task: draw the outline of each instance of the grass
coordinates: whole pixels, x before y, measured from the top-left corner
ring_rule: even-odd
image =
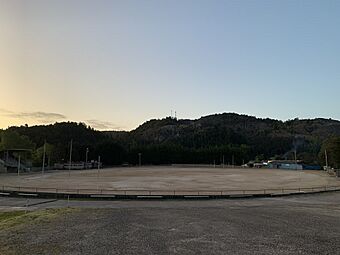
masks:
[[[46,222],[60,215],[66,214],[76,210],[77,209],[67,208],[61,208],[59,209],[47,209],[35,211],[30,211],[26,213],[22,211],[0,212],[0,231],[8,229],[19,225],[26,224],[35,224],[41,222]]]
[[[79,209],[69,208],[60,208],[56,209],[48,209],[33,211],[24,212],[26,211],[20,211],[0,212],[0,237],[8,235],[8,233],[16,233],[22,227],[31,225],[42,224],[50,222],[54,219],[60,216],[77,211]],[[18,252],[17,247],[7,240],[0,240],[0,254],[3,255],[28,254],[25,252]],[[49,254],[60,254],[56,248],[49,248]]]

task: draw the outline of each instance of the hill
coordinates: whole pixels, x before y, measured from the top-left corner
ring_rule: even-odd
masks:
[[[256,158],[261,159],[273,157],[291,159],[295,154],[291,152],[297,151],[299,157],[309,163],[320,163],[319,155],[322,144],[330,138],[334,136],[340,136],[340,121],[329,119],[305,119],[301,120],[297,119],[286,121],[287,122],[271,119],[262,119],[251,116],[241,115],[234,113],[225,113],[206,116],[196,120],[178,120],[170,117],[158,120],[154,119],[146,122],[134,130],[123,134],[125,146],[131,147],[146,147],[156,150],[164,149],[176,154],[176,150],[189,151],[199,151],[207,156],[197,155],[193,156],[189,161],[194,162],[202,160],[206,163],[210,163],[214,160],[219,163],[223,155],[229,160],[225,161],[231,163],[233,156],[236,163],[240,164],[244,161]],[[115,132],[106,132],[116,139],[122,138],[122,134]],[[199,160],[195,159],[196,156],[200,156]],[[186,158],[181,160],[186,161],[187,157]]]
[[[97,131],[81,123],[58,123],[51,125],[11,127],[4,132],[12,131],[29,138],[38,150],[43,144],[45,140],[54,147],[54,161],[59,161],[67,159],[69,142],[72,138],[74,145],[74,160],[84,160],[86,148],[89,148],[89,156],[94,159],[100,154],[105,164],[120,164],[126,161],[135,165],[138,161],[138,153],[142,153],[143,163],[154,164],[185,163],[221,163],[224,159],[226,164],[241,164],[255,158],[259,160],[272,158],[283,159],[293,159],[295,150],[299,158],[310,164],[324,164],[322,154],[322,147],[333,137],[340,136],[340,121],[329,119],[297,119],[285,121],[270,119],[262,119],[250,116],[233,113],[222,113],[203,117],[195,120],[169,118],[149,120],[132,131],[107,131],[103,132]],[[36,161],[39,165],[39,154]]]

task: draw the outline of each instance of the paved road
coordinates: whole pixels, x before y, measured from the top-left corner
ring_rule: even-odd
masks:
[[[225,200],[191,201],[70,201],[69,206],[80,208],[73,213],[63,215],[52,220],[37,224],[22,227],[14,231],[6,231],[0,232],[0,244],[14,250],[16,254],[340,254],[340,193],[334,193],[276,198]],[[33,210],[39,210],[45,208],[59,208],[67,206],[67,201],[59,201],[36,200],[30,199],[28,209]],[[0,198],[0,208],[24,208],[27,201],[23,199],[11,198]]]
[[[332,192],[328,193],[303,195],[289,196],[285,197],[265,198],[232,199],[212,200],[139,200],[93,201],[95,200],[71,200],[39,199],[30,197],[24,198],[0,196],[0,211],[11,210],[34,210],[50,208],[61,208],[69,206],[69,207],[82,208],[136,208],[141,207],[152,208],[156,207],[165,208],[171,208],[214,207],[228,208],[232,206],[250,207],[257,206],[272,208],[271,207],[277,208],[282,206],[284,207],[289,206],[305,208],[320,208],[325,207],[326,209],[333,208],[335,211],[340,209],[340,192]]]

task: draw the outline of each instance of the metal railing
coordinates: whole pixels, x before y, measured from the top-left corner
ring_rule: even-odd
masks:
[[[118,189],[105,189],[97,188],[99,189],[81,188],[76,189],[74,188],[64,188],[66,187],[58,188],[32,187],[11,186],[4,185],[0,187],[3,193],[10,192],[36,193],[74,195],[74,194],[81,195],[102,195],[135,196],[237,196],[260,195],[281,195],[303,193],[312,193],[330,191],[340,191],[340,186],[329,186],[307,187],[291,188],[287,187],[281,188],[253,189],[244,190],[240,189],[208,190],[187,190],[183,189],[177,190],[155,190],[133,189],[128,189],[124,190]]]

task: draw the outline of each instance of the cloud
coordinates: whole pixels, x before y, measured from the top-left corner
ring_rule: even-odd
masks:
[[[66,119],[66,116],[56,113],[38,112],[23,112],[19,113],[15,113],[11,114],[11,117],[15,118],[26,119],[33,119],[38,121],[47,122],[61,120]]]
[[[39,111],[35,112],[15,112],[4,109],[0,109],[0,115],[5,116],[12,118],[19,119],[23,119],[27,120],[27,119],[45,123],[53,122],[66,119],[66,116],[62,114],[57,113],[43,112]]]
[[[92,128],[100,130],[120,130],[123,128],[121,127],[120,127],[111,122],[105,121],[103,121],[91,119],[92,120],[86,120],[86,123],[90,125]]]
[[[1,108],[0,109],[0,116],[4,116],[22,121],[26,120],[33,121],[39,123],[51,123],[68,119],[65,115],[58,113],[44,112],[40,111],[32,112],[16,112]],[[93,128],[99,130],[122,130],[122,127],[120,127],[111,122],[107,121],[103,121],[94,119],[84,121]]]
[[[2,115],[12,113],[11,111],[1,108],[0,109],[0,114]]]

